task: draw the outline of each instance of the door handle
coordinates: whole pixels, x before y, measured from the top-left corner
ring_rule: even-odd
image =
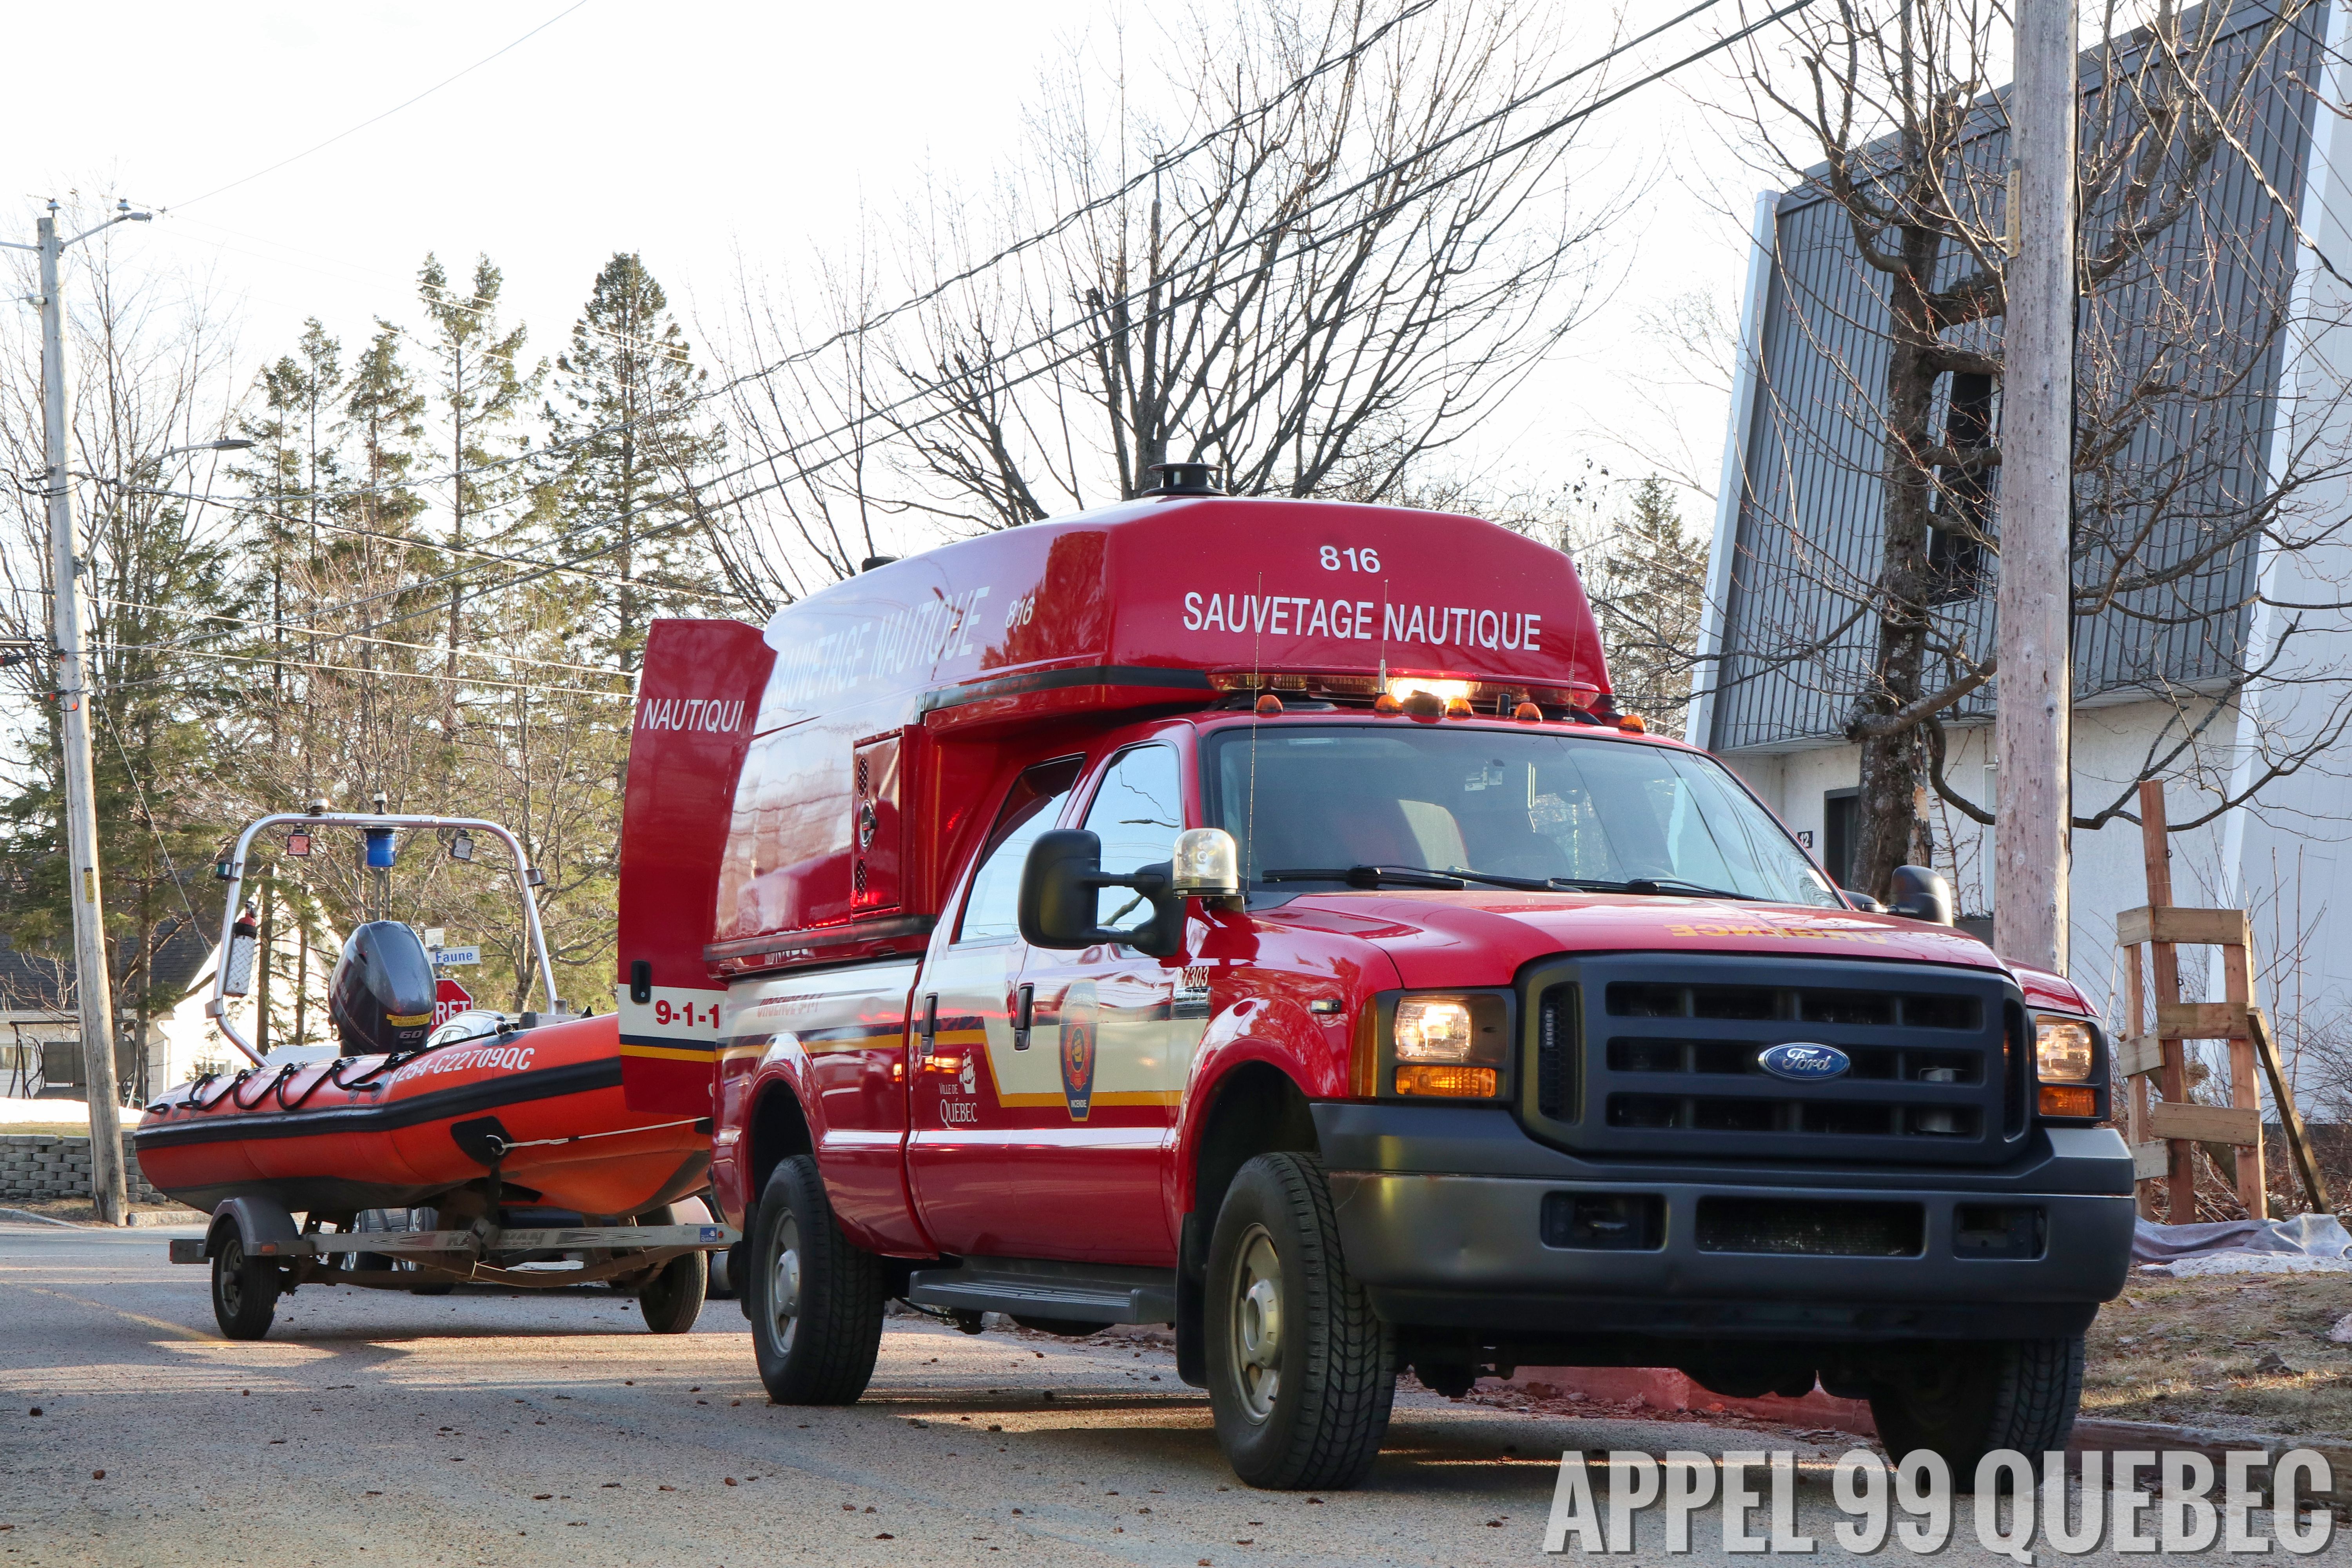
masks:
[[[1025,1050],[1030,1049],[1034,1016],[1034,984],[1030,983],[1024,983],[1017,987],[1013,1024],[1013,1049]]]
[[[922,1013],[919,1029],[921,1062],[927,1068],[934,1052],[938,1014],[938,994],[929,994],[924,997]]]

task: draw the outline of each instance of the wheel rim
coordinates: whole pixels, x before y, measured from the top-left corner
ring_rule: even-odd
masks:
[[[240,1310],[243,1302],[243,1276],[244,1260],[241,1245],[237,1240],[231,1238],[225,1241],[221,1251],[220,1292],[223,1305],[233,1316]]]
[[[799,1234],[796,1218],[787,1214],[778,1227],[776,1255],[772,1274],[772,1316],[778,1353],[788,1355],[793,1350],[800,1310],[802,1271]]]
[[[1280,1363],[1284,1327],[1284,1303],[1279,1257],[1269,1233],[1261,1226],[1253,1225],[1242,1238],[1229,1316],[1229,1331],[1234,1381],[1244,1413],[1254,1422],[1262,1423],[1271,1416],[1280,1391]]]

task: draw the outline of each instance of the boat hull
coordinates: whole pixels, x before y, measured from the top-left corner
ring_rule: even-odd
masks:
[[[534,1203],[586,1215],[620,1216],[644,1213],[698,1190],[708,1180],[709,1122],[629,1110],[623,1095],[616,1016],[607,1015],[424,1050],[394,1063],[378,1056],[246,1074],[176,1087],[152,1107],[134,1137],[142,1175],[156,1189],[207,1212],[230,1196],[268,1197],[298,1213],[423,1206],[497,1173],[503,1200]]]

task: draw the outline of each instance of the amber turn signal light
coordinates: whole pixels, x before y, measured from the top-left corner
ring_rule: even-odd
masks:
[[[1444,1065],[1419,1064],[1398,1066],[1395,1070],[1395,1092],[1400,1095],[1455,1098],[1492,1098],[1496,1093],[1498,1076],[1496,1068]]]
[[[2084,1086],[2042,1085],[2039,1090],[2039,1111],[2042,1116],[2088,1119],[2095,1115],[2095,1092],[2091,1087]]]

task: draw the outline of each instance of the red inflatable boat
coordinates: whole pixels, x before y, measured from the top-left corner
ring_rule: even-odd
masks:
[[[404,1052],[247,1071],[175,1088],[152,1107],[134,1137],[144,1179],[175,1199],[209,1211],[229,1197],[266,1196],[298,1213],[422,1206],[497,1173],[503,1200],[613,1217],[647,1213],[705,1186],[709,1152],[709,1123],[629,1111],[623,1100],[616,1015],[521,1027],[486,1025],[485,1033]]]
[[[136,1131],[135,1145],[145,1179],[174,1198],[210,1212],[230,1199],[267,1200],[286,1211],[334,1220],[365,1210],[445,1207],[447,1195],[471,1188],[461,1212],[520,1204],[589,1215],[625,1216],[655,1211],[706,1185],[709,1124],[692,1116],[629,1110],[624,1099],[616,1016],[571,1017],[557,996],[532,891],[537,880],[511,833],[484,819],[324,812],[267,817],[246,828],[223,870],[230,886],[209,1016],[254,1065],[230,1078],[210,1076],[165,1092]],[[234,1024],[228,1000],[250,994],[258,951],[255,919],[236,902],[255,837],[278,826],[287,830],[286,854],[309,855],[321,827],[359,828],[369,867],[388,881],[400,836],[445,837],[453,858],[470,861],[474,834],[495,837],[510,850],[526,932],[547,1000],[544,1013],[468,1012],[434,1027],[438,979],[436,959],[412,927],[386,919],[362,924],[347,939],[330,985],[329,1011],[342,1053],[336,1060],[265,1058]]]

